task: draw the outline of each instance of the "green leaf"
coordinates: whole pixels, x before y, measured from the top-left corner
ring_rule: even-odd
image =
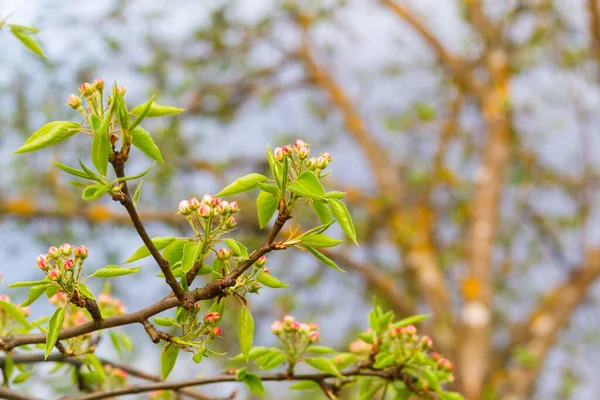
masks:
[[[287,355],[282,353],[278,354],[271,354],[260,366],[261,369],[266,370],[272,369],[277,367],[284,363],[287,359]]]
[[[460,393],[456,392],[445,392],[441,393],[441,398],[444,400],[464,400],[464,398]]]
[[[143,245],[135,251],[133,255],[128,258],[124,263],[130,263],[144,258],[149,256],[150,252],[145,245]],[[159,251],[165,248],[174,241],[177,239],[174,237],[156,237],[152,238],[152,242]]]
[[[96,184],[92,185],[86,186],[82,193],[82,199],[86,200],[87,201],[92,201],[97,199],[101,197],[106,191],[106,186],[103,184]]]
[[[51,283],[47,280],[39,280],[37,281],[26,281],[16,282],[11,284],[6,287],[9,288],[15,288],[22,287],[35,286],[44,284],[48,284]]]
[[[203,244],[202,242],[195,243],[191,243],[191,242],[184,245],[183,250],[183,256],[181,265],[183,272],[187,273],[192,269],[200,254]]]
[[[54,347],[58,339],[59,334],[63,323],[65,311],[65,307],[59,307],[54,313],[50,319],[49,324],[45,347],[45,359],[47,359]]]
[[[431,316],[431,314],[428,314],[424,315],[418,315],[410,316],[401,320],[397,322],[392,325],[393,328],[397,328],[420,322],[427,319]]]
[[[317,354],[324,354],[335,353],[335,350],[331,348],[326,346],[321,346],[313,345],[307,347],[306,351],[309,352]]]
[[[88,176],[92,177],[93,179],[94,180],[101,183],[104,182],[103,178],[102,178],[84,165],[80,158],[78,160],[80,165],[83,171],[88,174]]]
[[[309,235],[303,235],[297,239],[302,239],[302,244],[307,245],[311,247],[334,247],[344,242],[341,240],[335,239],[328,236],[324,234],[311,234]]]
[[[329,359],[321,357],[316,358],[307,358],[305,361],[306,363],[320,371],[333,375],[339,378],[343,378],[343,376]]]
[[[243,307],[239,315],[238,328],[238,332],[240,348],[242,353],[244,354],[245,360],[247,363],[249,360],[249,352],[252,346],[254,330],[254,321],[250,311],[247,307]]]
[[[274,184],[265,183],[257,182],[257,185],[262,191],[273,194],[274,196],[278,196],[280,194],[278,186]]]
[[[5,377],[5,382],[8,383],[14,371],[14,364],[13,359],[8,353],[5,358],[5,360],[3,368],[3,374]]]
[[[263,397],[265,393],[261,378],[257,375],[253,373],[246,373],[243,379],[244,384],[253,392]]]
[[[269,222],[277,210],[277,207],[279,200],[271,194],[263,191],[261,191],[257,198],[257,210],[260,228],[263,229]]]
[[[265,176],[257,173],[252,173],[237,179],[226,187],[216,195],[217,197],[222,196],[227,196],[251,190],[255,188],[259,182],[261,183],[266,181],[268,179]]]
[[[276,160],[270,148],[267,148],[267,152],[268,160],[270,167],[272,173],[276,181],[279,188],[282,189],[285,187],[284,184],[285,180],[284,173],[284,168],[283,164]]]
[[[28,140],[18,149],[13,154],[17,154],[34,151],[59,143],[69,138],[79,132],[81,128],[80,124],[69,121],[55,121],[44,125],[44,126],[30,136]]]
[[[345,271],[338,267],[335,262],[330,259],[315,249],[309,246],[303,246],[318,259],[324,264],[341,272],[345,272]]]
[[[170,266],[172,267],[178,262],[182,260],[184,246],[189,243],[190,243],[188,239],[177,239],[172,242],[167,246],[164,249],[162,253],[163,258],[164,258],[168,261]]]
[[[156,145],[151,136],[150,133],[140,126],[136,126],[132,131],[132,144],[153,160],[157,161],[160,163],[164,163],[164,160],[161,154],[159,147]]]
[[[293,182],[287,183],[287,189],[293,193],[301,197],[309,198],[314,199],[321,199],[324,197],[325,193],[324,189],[315,174],[309,171],[305,171]]]
[[[119,178],[115,179],[114,182],[120,182],[138,179],[144,176],[149,173],[152,169],[154,167],[155,163],[152,164],[152,165],[142,172],[135,175],[132,175]]]
[[[434,372],[427,368],[423,368],[419,370],[423,375],[429,384],[431,388],[433,388],[436,392],[441,393],[442,390],[438,379],[434,373]]]
[[[0,308],[6,313],[10,315],[18,322],[24,326],[29,328],[29,324],[26,318],[20,308],[9,302],[4,301],[0,301]]]
[[[346,192],[336,191],[329,191],[331,192],[327,192],[324,197],[330,199],[328,198],[341,199],[346,195]]]
[[[152,100],[151,101],[141,104],[132,109],[130,112],[132,115],[137,116],[143,115],[144,110],[148,107],[148,103],[152,102],[151,103],[147,113],[146,113],[145,117],[160,117],[162,116],[178,114],[184,111],[184,109],[170,106],[165,106],[157,103]]]
[[[100,383],[106,382],[107,378],[104,367],[98,358],[94,354],[88,353],[83,360],[87,367],[98,375]]]
[[[33,371],[28,371],[30,372],[26,372],[16,375],[12,382],[12,384],[20,384],[26,381],[33,373]]]
[[[132,200],[134,207],[137,207],[140,197],[141,193],[142,183],[144,182],[140,181],[134,193]]]
[[[45,54],[44,54],[42,49],[39,44],[35,41],[25,29],[16,28],[13,24],[11,27],[11,31],[14,36],[33,53],[43,58],[46,58]]]
[[[85,297],[91,299],[91,300],[95,300],[96,299],[92,292],[91,291],[88,286],[82,283],[79,283],[77,286],[78,291]]]
[[[172,370],[176,362],[180,349],[179,347],[171,344],[172,343],[167,343],[163,350],[161,354],[161,374],[163,381],[167,378]]]
[[[87,179],[95,180],[95,178],[94,177],[90,177],[88,174],[83,171],[79,170],[57,162],[53,162],[54,165],[64,171],[68,173],[82,178]]]
[[[393,365],[396,359],[394,354],[389,353],[385,352],[384,352],[377,354],[373,368],[380,369],[386,368]]]
[[[48,283],[45,284],[43,284],[31,287],[29,290],[29,293],[27,298],[26,301],[21,304],[21,308],[29,305],[36,301],[46,290],[49,285]]]
[[[18,30],[26,32],[29,32],[30,34],[34,34],[39,32],[40,30],[38,28],[21,25],[15,24],[8,24],[6,25],[12,29]]]
[[[355,228],[352,219],[348,210],[345,204],[339,200],[334,198],[332,199],[327,199],[332,212],[336,219],[342,229],[351,240],[358,246]]]
[[[101,278],[109,278],[121,276],[135,273],[141,269],[141,267],[128,268],[124,268],[117,265],[109,265],[99,269],[94,272],[90,277]]]
[[[170,327],[177,327],[179,326],[178,322],[174,319],[169,317],[155,317],[153,320],[154,324],[161,326]]]
[[[316,390],[320,389],[320,387],[318,383],[314,381],[307,380],[303,380],[289,386],[288,389],[293,390]]]
[[[355,362],[357,358],[356,354],[350,353],[340,353],[332,357],[332,361],[338,370],[342,370],[346,368]]]
[[[311,202],[311,206],[319,218],[320,221],[325,224],[329,223],[334,220],[330,209],[326,200],[314,200]]]
[[[107,132],[101,130],[101,122],[96,115],[92,114],[90,120],[94,134],[92,144],[91,155],[92,161],[98,171],[102,176],[106,176],[107,172],[109,152],[110,150]]]
[[[260,272],[257,276],[256,278],[258,282],[265,286],[272,288],[284,288],[289,286],[289,284],[287,284],[279,280],[273,276],[269,274],[262,272]]]
[[[225,239],[224,240],[224,241],[229,248],[233,251],[235,255],[243,257],[244,259],[248,259],[248,253],[247,249],[244,245],[237,241],[233,239],[229,238]]]

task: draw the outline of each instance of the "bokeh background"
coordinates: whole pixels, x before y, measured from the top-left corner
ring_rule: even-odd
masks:
[[[344,190],[359,233],[360,249],[348,243],[328,254],[349,273],[341,275],[299,252],[289,251],[269,257],[272,274],[293,285],[291,290],[267,290],[249,299],[257,322],[256,344],[272,344],[269,322],[288,313],[320,323],[324,344],[345,349],[354,333],[367,327],[367,313],[374,299],[402,316],[418,313],[434,314],[422,328],[433,337],[436,347],[457,363],[457,388],[473,399],[597,399],[600,394],[600,322],[598,181],[600,162],[600,7],[597,0],[433,0],[163,1],[109,0],[94,2],[27,0],[0,0],[0,14],[14,23],[35,26],[48,61],[29,53],[7,30],[0,31],[0,256],[4,285],[14,281],[39,279],[34,256],[59,243],[87,244],[91,254],[85,265],[96,267],[122,262],[141,244],[120,206],[107,199],[85,203],[66,175],[51,167],[51,160],[73,165],[79,157],[87,158],[89,143],[85,136],[27,157],[10,154],[34,131],[47,121],[78,118],[64,102],[81,83],[99,77],[125,85],[130,107],[158,92],[158,102],[185,108],[186,113],[147,124],[168,164],[157,166],[145,181],[139,208],[151,236],[187,235],[185,220],[174,213],[179,200],[215,192],[241,173],[266,171],[265,150],[303,137],[315,152],[329,151],[334,159],[328,189]],[[140,274],[114,280],[112,291],[132,312],[169,293],[149,258]],[[151,344],[141,326],[124,327],[138,347],[124,360],[158,373],[160,348]],[[259,231],[252,195],[238,198],[241,208],[239,236],[252,248],[267,233]],[[22,390],[52,398],[75,390],[40,366],[37,381]],[[181,355],[172,377],[182,378],[215,373],[225,367],[219,358],[198,365]],[[235,322],[224,321],[221,349],[237,354]],[[268,384],[268,398],[308,398],[306,394],[282,393],[283,384]],[[243,387],[228,385],[207,389],[220,396],[239,390],[238,398],[250,398]],[[128,171],[144,170],[149,162],[134,153]],[[119,359],[106,339],[98,349],[109,358]],[[0,288],[18,302],[26,297],[26,291]],[[35,303],[34,316],[50,313],[52,306]],[[316,223],[309,213],[300,213],[295,220],[303,224]]]

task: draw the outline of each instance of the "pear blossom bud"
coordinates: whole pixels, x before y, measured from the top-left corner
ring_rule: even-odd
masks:
[[[431,338],[427,336],[423,336],[420,340],[419,345],[420,348],[424,350],[425,350],[429,349],[433,347],[433,342]]]
[[[8,302],[9,304],[10,300],[10,299],[8,295],[4,294],[3,294],[1,295],[0,296],[0,301]]]
[[[216,327],[211,330],[211,336],[215,337],[221,335],[222,331],[219,327]]]
[[[267,262],[267,257],[264,255],[263,255],[256,261],[256,265],[259,267],[260,267],[264,266]]]
[[[229,212],[229,202],[225,201],[221,201],[218,205],[217,208],[219,213],[221,214],[225,214]]]
[[[70,94],[68,97],[68,104],[71,108],[76,109],[77,109],[82,106],[82,101],[80,97],[74,94]]]
[[[309,334],[310,330],[310,329],[309,325],[305,323],[301,323],[299,326],[299,332],[306,334]]]
[[[280,147],[276,147],[273,152],[274,157],[279,161],[281,161],[283,160],[285,155],[284,156],[283,149]]]
[[[183,200],[179,203],[178,208],[179,214],[186,215],[190,214],[191,211],[189,202],[187,200]]]
[[[85,259],[89,256],[89,252],[86,246],[85,245],[81,245],[81,246],[76,247],[74,251],[74,256],[77,258]]]
[[[306,167],[310,169],[317,165],[317,159],[314,157],[312,157],[305,162]]]
[[[212,210],[210,206],[206,204],[202,204],[198,210],[199,215],[202,217],[207,218],[205,217],[210,217],[211,215]]]
[[[112,296],[109,294],[103,293],[98,296],[98,301],[100,305],[104,305],[104,306],[108,305],[112,303]]]
[[[210,312],[205,315],[204,320],[205,323],[212,324],[220,320],[221,316],[220,315],[218,312]]]
[[[350,343],[349,348],[350,352],[360,354],[368,353],[371,351],[372,345],[369,344],[360,339],[358,339]]]
[[[328,163],[332,161],[332,155],[331,157],[330,153],[326,152],[324,153],[321,154],[321,155]]]
[[[70,244],[64,243],[58,249],[60,254],[64,256],[70,256],[73,250],[73,248]]]
[[[188,200],[189,206],[192,210],[198,210],[201,205],[200,201],[197,198],[193,197]]]
[[[30,314],[31,310],[32,309],[28,306],[24,306],[26,307],[20,307],[21,311],[22,312],[24,316],[28,316]]]
[[[232,216],[228,218],[226,222],[226,227],[230,229],[236,226],[237,222],[235,218]]]
[[[292,149],[289,145],[285,145],[284,147],[283,145],[282,151],[285,156],[287,156],[291,155],[292,151]]]
[[[231,257],[231,253],[229,249],[225,248],[223,248],[219,250],[217,254],[217,257],[222,260],[227,260]]]
[[[405,329],[405,331],[408,335],[412,336],[416,334],[417,332],[417,330],[415,326],[411,324],[412,325],[408,325]]]
[[[318,330],[318,324],[314,322],[310,322],[312,323],[309,323],[309,326],[311,331]]]
[[[294,143],[293,145],[295,150],[300,151],[298,150],[307,146],[307,145],[303,140],[299,139],[297,139]]]
[[[287,326],[291,325],[295,320],[295,318],[291,315],[286,315],[283,319],[284,324]]]
[[[127,379],[128,373],[125,371],[119,368],[114,368],[112,372],[115,377],[123,382]]]
[[[92,94],[95,90],[95,87],[91,84],[87,82],[86,82],[81,85],[80,90],[81,94],[85,96]]]
[[[75,262],[71,259],[67,259],[63,264],[63,266],[64,270],[68,271],[73,269],[74,263]]]
[[[214,207],[218,206],[220,204],[221,200],[221,198],[219,197],[212,197],[211,204]]]
[[[117,92],[120,96],[124,96],[126,92],[126,87],[123,85],[118,85],[117,88]]]
[[[263,273],[268,274],[270,274],[270,270],[268,268],[264,268],[263,271]]]
[[[282,325],[281,321],[277,320],[278,321],[275,321],[271,324],[270,329],[273,334],[277,335],[282,332],[283,328],[283,323]]]
[[[448,360],[444,358],[442,358],[437,361],[438,366],[445,370],[450,371],[451,371],[454,369],[454,365]]]
[[[309,149],[306,147],[300,147],[302,148],[298,149],[298,157],[302,160],[306,159],[308,157],[309,153]]]
[[[237,201],[233,200],[229,205],[229,211],[232,213],[238,212],[239,208]]]
[[[48,250],[48,256],[51,258],[56,259],[59,257],[59,253],[58,248],[54,247],[56,246],[50,246]]]
[[[206,204],[211,204],[213,197],[213,196],[209,194],[206,194],[202,196],[202,202]]]
[[[36,257],[37,266],[43,270],[47,270],[49,266],[48,262],[47,261],[47,255],[43,254],[39,255]]]
[[[98,78],[94,80],[93,85],[96,89],[102,91],[104,87],[105,83],[105,82],[102,78]]]
[[[200,309],[201,305],[199,301],[196,301],[194,304],[194,308],[196,309]]]
[[[322,156],[319,156],[316,161],[316,163],[317,167],[322,168],[326,168],[326,167],[328,163],[326,159]]]
[[[311,343],[313,343],[319,340],[320,336],[319,332],[317,331],[311,331],[308,336]]]
[[[432,352],[431,354],[431,358],[435,361],[439,360],[441,357],[441,355],[437,352]]]
[[[60,274],[58,270],[57,269],[53,269],[48,272],[48,278],[51,280],[55,281],[59,279]]]

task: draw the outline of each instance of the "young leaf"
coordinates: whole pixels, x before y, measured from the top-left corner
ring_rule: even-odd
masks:
[[[132,131],[132,144],[153,160],[157,161],[160,163],[164,163],[159,147],[156,145],[151,136],[150,133],[140,126],[136,126]]]
[[[29,139],[18,149],[13,154],[17,154],[34,151],[50,146],[54,145],[63,141],[78,133],[81,128],[80,124],[69,121],[55,121],[47,124],[31,135]]]
[[[28,372],[21,373],[17,375],[16,375],[14,379],[12,380],[12,384],[19,384],[24,382],[32,375],[34,371],[30,371]]]
[[[253,373],[246,373],[243,379],[244,384],[254,393],[255,393],[263,397],[265,393],[261,378],[257,375]]]
[[[357,358],[356,354],[350,353],[338,353],[334,358],[333,356],[332,361],[338,370],[342,370],[346,368],[355,362]]]
[[[180,349],[179,347],[171,344],[172,343],[168,343],[163,350],[161,356],[161,374],[163,381],[167,378],[172,370],[176,362]]]
[[[280,192],[278,186],[274,184],[265,183],[257,182],[257,186],[262,190],[265,192],[273,194],[274,196],[278,196]]]
[[[48,284],[51,282],[47,280],[38,280],[36,281],[28,281],[16,282],[11,284],[6,287],[9,288],[13,288],[22,287],[35,286],[44,284]]]
[[[330,223],[333,219],[333,217],[330,209],[329,209],[327,201],[323,200],[314,200],[311,202],[311,206],[319,218],[320,221],[325,224]]]
[[[428,314],[424,315],[416,315],[407,317],[393,324],[393,328],[397,328],[420,322],[427,319],[431,316],[431,314]]]
[[[167,246],[164,249],[162,253],[163,258],[167,260],[172,268],[177,262],[182,261],[184,246],[190,242],[186,239],[177,239],[172,242]]]
[[[79,283],[77,286],[78,291],[85,297],[91,299],[91,300],[95,300],[96,299],[92,292],[91,291],[88,286],[82,283]]]
[[[335,239],[328,236],[324,234],[311,234],[309,235],[303,235],[298,238],[302,240],[302,244],[317,248],[320,247],[334,247],[344,242],[341,240]]]
[[[247,249],[244,245],[237,241],[233,239],[229,238],[225,239],[224,240],[225,244],[233,251],[235,255],[240,256],[241,256],[245,259],[248,259],[248,253]]]
[[[108,159],[110,149],[107,132],[103,132],[101,129],[101,121],[93,113],[90,118],[90,119],[94,133],[92,144],[91,155],[92,161],[98,171],[102,176],[106,176],[107,173]]]
[[[109,265],[99,269],[94,272],[90,277],[101,278],[109,278],[121,276],[135,273],[142,268],[140,267],[128,268],[124,268],[117,265]]]
[[[144,117],[159,117],[168,115],[179,114],[185,110],[180,108],[169,106],[164,106],[152,101],[148,110],[148,111]],[[148,105],[149,101],[145,103],[141,104],[132,109],[130,113],[135,116],[143,115],[143,112]]]
[[[83,171],[76,169],[60,163],[58,162],[53,162],[54,165],[59,168],[68,173],[82,178],[87,179],[95,180],[94,178],[89,176],[88,174]]]
[[[289,386],[288,389],[293,390],[319,390],[320,388],[319,384],[317,382],[308,380],[303,380]]]
[[[269,274],[262,272],[261,272],[256,277],[259,283],[263,284],[265,286],[273,288],[284,288],[289,286],[289,284],[287,284],[279,280],[273,276]]]
[[[343,378],[343,376],[329,359],[321,357],[316,358],[308,358],[305,360],[307,364],[325,373],[331,374],[340,378]]]
[[[120,182],[138,179],[144,176],[150,172],[155,165],[155,163],[152,163],[152,165],[142,172],[135,175],[131,175],[115,179],[114,182]]]
[[[346,192],[336,191],[330,191],[325,194],[325,198],[329,198],[342,199],[346,194]]]
[[[34,286],[29,289],[29,293],[27,298],[26,301],[21,304],[21,308],[29,305],[36,301],[46,290],[48,286],[48,284],[41,284],[43,285]]]
[[[106,186],[103,184],[96,184],[92,185],[86,186],[82,193],[82,198],[85,200],[90,201],[95,200],[101,197],[106,191]]]
[[[143,245],[135,251],[133,255],[128,258],[124,263],[130,263],[144,258],[150,255],[150,252],[145,245]],[[152,239],[153,243],[159,251],[165,248],[171,243],[177,239],[174,237],[157,237]]]
[[[254,330],[254,323],[252,315],[247,307],[243,307],[239,315],[238,328],[238,333],[241,352],[244,354],[245,360],[247,363],[249,360],[249,353],[252,346]]]
[[[155,317],[153,320],[154,324],[161,326],[170,327],[175,327],[179,326],[179,325],[175,319],[167,317]]]
[[[335,350],[331,348],[324,346],[319,346],[313,345],[307,347],[306,351],[317,354],[326,354],[335,353]]]
[[[29,324],[26,318],[20,308],[9,302],[4,301],[0,301],[0,307],[2,311],[11,316],[18,322],[24,326],[29,328]]]
[[[325,193],[324,189],[315,174],[309,171],[305,171],[293,182],[287,183],[287,189],[293,193],[301,197],[309,198],[314,199],[321,199],[324,197]]]
[[[264,228],[269,222],[277,210],[278,199],[271,194],[263,191],[261,191],[257,198],[257,210],[260,229]]]
[[[183,256],[181,265],[183,272],[187,273],[193,268],[194,264],[198,258],[201,250],[203,246],[203,242],[191,243],[191,242],[184,245],[183,250]]]
[[[377,354],[373,368],[380,369],[386,368],[393,365],[395,361],[395,355],[390,353],[384,352]]]
[[[260,364],[260,368],[264,370],[267,370],[275,368],[282,364],[287,360],[287,354],[283,354],[279,353],[281,354],[271,354],[265,361]]]
[[[303,246],[310,252],[318,259],[324,264],[341,272],[345,272],[345,271],[338,267],[335,263],[335,262],[330,259],[315,249],[309,246]]]
[[[55,345],[57,340],[63,323],[65,311],[65,307],[59,307],[54,313],[50,319],[48,331],[46,339],[45,350],[45,359],[47,359]]]
[[[332,212],[340,226],[349,238],[358,246],[355,228],[352,219],[348,210],[344,203],[337,199],[331,198],[333,199],[327,199]]]
[[[32,52],[37,55],[43,58],[46,58],[45,54],[44,54],[42,49],[38,43],[33,39],[27,31],[34,28],[21,29],[18,25],[11,25],[11,32],[16,38]],[[35,33],[34,31],[30,33]]]
[[[133,196],[132,200],[134,207],[137,207],[137,205],[139,201],[141,193],[141,190],[143,182],[139,180],[139,184],[138,184]]]
[[[267,149],[267,156],[271,171],[276,181],[279,188],[282,189],[284,188],[284,169],[283,164],[277,161],[269,147]]]
[[[243,192],[251,190],[255,188],[259,182],[262,183],[268,179],[265,176],[257,173],[252,173],[237,179],[226,187],[216,195],[217,197],[222,196],[226,196]]]

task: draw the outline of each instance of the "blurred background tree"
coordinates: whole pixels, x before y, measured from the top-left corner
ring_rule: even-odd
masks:
[[[337,181],[330,184],[348,193],[362,248],[347,247],[327,254],[350,273],[341,278],[301,255],[272,257],[273,268],[295,291],[260,297],[261,332],[266,333],[269,321],[288,312],[315,318],[337,336],[323,337],[331,344],[346,345],[351,334],[367,326],[356,310],[368,310],[374,297],[401,316],[417,313],[433,313],[426,328],[438,350],[457,363],[456,389],[470,399],[513,399],[536,398],[595,399],[600,390],[597,378],[600,289],[596,281],[600,271],[598,196],[599,142],[597,112],[600,105],[600,6],[597,0],[518,0],[502,2],[473,0],[383,1],[338,0],[170,2],[164,3],[124,0],[79,4],[33,1],[0,3],[2,15],[15,11],[11,21],[38,26],[47,61],[26,53],[10,35],[2,35],[0,58],[0,244],[5,280],[27,279],[35,274],[33,256],[58,240],[88,243],[96,263],[121,262],[138,246],[126,216],[111,201],[91,206],[79,199],[65,177],[49,167],[51,160],[73,164],[77,148],[65,146],[33,156],[30,163],[9,154],[47,119],[65,119],[70,110],[55,100],[73,92],[79,83],[99,77],[127,85],[129,99],[142,99],[149,93],[159,93],[159,101],[187,108],[186,114],[151,127],[170,166],[157,168],[142,193],[141,212],[153,232],[180,231],[186,227],[174,214],[179,200],[219,189],[237,172],[260,168],[265,142],[274,145],[300,137],[333,153]],[[151,278],[155,271],[148,267],[143,286],[112,288],[132,311],[143,306],[149,290],[167,291]],[[213,364],[190,368],[181,360],[176,369],[191,376],[218,367]],[[240,229],[250,238],[257,237],[258,222],[247,216]],[[137,361],[152,360],[158,369],[158,347],[137,353]],[[292,261],[307,268],[285,269]],[[139,327],[130,328],[131,335],[144,335]]]

